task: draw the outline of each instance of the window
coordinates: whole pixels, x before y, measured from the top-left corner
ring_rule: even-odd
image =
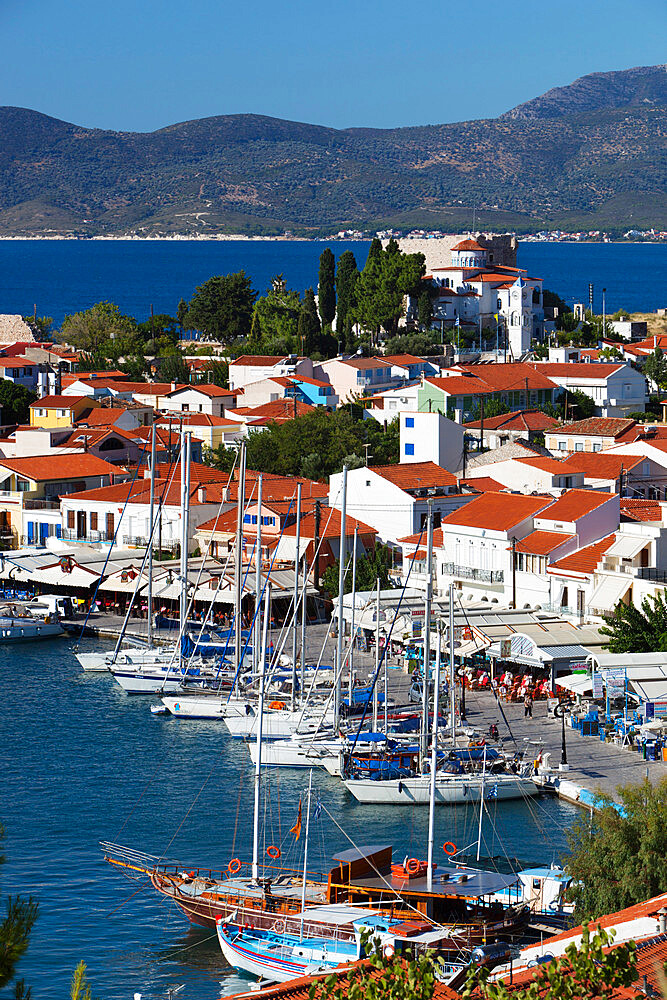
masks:
[[[73,510],[67,510],[67,525],[68,529],[73,529],[75,526],[75,515]]]
[[[247,514],[244,514],[244,518],[243,519],[244,523],[249,524],[251,523],[251,515]]]
[[[583,442],[575,442],[575,451],[578,452],[582,452],[583,450]]]
[[[58,416],[61,417],[65,417],[67,413],[68,412],[64,409],[59,409],[58,412]]]
[[[98,527],[98,516],[97,512],[91,511],[90,514],[90,527],[91,531],[96,531]]]
[[[183,403],[182,406],[182,410],[187,412],[190,409],[189,404],[185,403]]]
[[[601,444],[599,443],[593,443],[593,444],[592,448],[593,452],[600,452],[601,450]]]
[[[405,446],[405,454],[410,456],[414,456],[414,444],[410,443],[406,443]]]
[[[412,417],[406,417],[405,422],[406,429],[407,428],[414,428],[414,418]]]
[[[107,540],[113,539],[115,530],[114,523],[114,513],[106,513],[106,530]]]
[[[258,519],[257,515],[252,515],[251,518],[251,522],[254,526],[255,525],[258,523]]]
[[[558,450],[565,451],[566,449],[566,442],[564,441],[559,441],[558,444]]]

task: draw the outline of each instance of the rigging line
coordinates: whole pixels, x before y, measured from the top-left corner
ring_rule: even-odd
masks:
[[[162,854],[158,859],[158,864],[163,861],[167,853],[188,817],[212,776],[216,768],[222,762],[222,755],[216,755],[214,762],[200,789],[194,799],[184,816],[176,831],[171,838]]]
[[[231,852],[233,858],[235,855],[235,846],[240,812],[240,808],[243,785],[244,770],[241,770],[239,784],[239,792],[238,796],[233,836]]]
[[[354,740],[351,751],[354,751],[368,712],[368,707],[378,678],[387,655],[395,623],[398,617],[400,609],[416,559],[418,548],[417,548],[410,562],[410,566],[406,578],[405,583],[401,591],[399,599],[384,646],[382,654],[379,660],[377,668],[374,673],[370,686],[368,697],[364,704],[362,715]],[[425,525],[421,530],[418,543],[418,547],[425,531]],[[430,629],[430,621],[424,627]],[[342,624],[340,621],[337,626],[342,629]],[[426,664],[424,670],[424,679],[426,675]]]
[[[94,605],[96,600],[98,591],[102,581],[103,576],[109,562],[113,548],[115,544],[125,510],[132,494],[132,489],[136,481],[142,459],[146,451],[148,444],[147,440],[137,462],[136,469],[130,482],[130,486],[112,541],[100,574],[98,580],[85,620],[81,627],[81,631],[75,647],[75,651],[79,649],[79,644],[82,638]]]
[[[175,956],[190,950],[210,941],[217,937],[217,933],[215,933],[200,941],[195,942],[192,944],[172,952],[169,954],[162,957],[164,961],[172,960]],[[172,908],[170,908],[170,913],[172,912]]]
[[[166,762],[165,758],[162,756],[157,766],[145,785],[138,798],[132,807],[114,838],[117,843],[129,820],[139,805],[146,792],[155,779],[160,770],[164,767]]]
[[[121,909],[133,898],[150,885],[152,884],[150,878],[147,878],[145,884],[141,886],[134,892],[113,909],[105,914],[106,919],[107,918],[113,915]]]

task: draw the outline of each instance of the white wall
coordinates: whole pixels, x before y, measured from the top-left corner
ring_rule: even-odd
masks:
[[[464,431],[461,425],[453,422],[440,413],[421,413],[410,410],[400,413],[400,463],[424,462],[429,461],[453,473],[459,470],[463,463],[463,447]]]

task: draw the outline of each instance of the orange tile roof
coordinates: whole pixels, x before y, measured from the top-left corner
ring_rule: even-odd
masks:
[[[543,498],[514,494],[486,492],[471,501],[466,505],[442,519],[442,524],[467,526],[499,531],[508,531],[517,524],[536,514],[550,504],[551,498]]]
[[[615,533],[608,536],[575,552],[563,557],[550,565],[549,571],[555,570],[580,574],[593,574],[603,555],[615,540]]]
[[[426,540],[426,528],[424,527],[423,531],[407,536],[398,539],[399,543],[410,545],[418,545],[425,544]],[[433,532],[433,542],[434,548],[442,547],[444,543],[444,538],[442,528],[435,528]]]
[[[497,429],[540,432],[546,430],[550,430],[560,425],[558,420],[539,410],[526,410],[524,411],[514,411],[504,414],[484,419],[484,429],[495,430]],[[476,420],[465,423],[464,427],[472,429],[481,429],[481,420]]]
[[[420,363],[427,363],[424,358],[419,357],[408,354],[397,354],[395,355],[385,355],[383,359],[379,359],[398,365],[412,365]]]
[[[554,384],[532,364],[522,362],[502,363],[493,363],[470,366],[457,366],[461,371],[473,374],[498,390],[505,389],[524,389],[528,380],[528,389],[555,388]]]
[[[575,535],[541,530],[535,530],[520,541],[516,543],[515,548],[517,552],[522,552],[541,555],[546,555],[558,548],[566,542],[571,540],[576,537]]]
[[[375,358],[360,358],[338,359],[334,359],[355,368],[364,370],[371,368],[376,369],[385,368],[389,368],[390,364],[383,360],[379,360]]]
[[[234,427],[238,429],[242,426],[239,421],[235,421],[214,415],[203,413],[197,413],[186,411],[182,416],[182,422],[184,426]],[[169,423],[169,418],[163,414],[155,421],[165,428]],[[181,423],[180,414],[179,416],[179,424]]]
[[[286,362],[288,356],[284,355],[278,356],[250,355],[242,355],[234,360],[230,361],[230,365],[257,366],[266,366],[275,365],[281,362]]]
[[[146,479],[138,479],[133,483],[126,482],[79,492],[67,495],[68,500],[82,500],[104,502],[114,504],[123,502],[142,504],[148,504],[150,499],[150,481]],[[165,480],[156,480],[156,498],[161,499],[165,505],[173,507],[180,507],[181,501],[180,481],[175,476],[170,484]],[[190,495],[190,505],[196,506],[201,504],[198,494],[201,483],[191,484]],[[207,495],[206,503],[218,503],[220,498],[210,500]]]
[[[643,521],[647,522],[658,521],[662,521],[662,508],[657,501],[649,500],[642,500],[620,497],[620,510],[621,516],[628,518],[634,521]]]
[[[315,406],[298,400],[290,399],[282,399],[255,406],[237,407],[229,411],[236,414],[252,418],[263,418],[268,421],[279,423],[292,419],[296,416],[302,416],[315,411]]]
[[[626,367],[626,362],[592,362],[588,363],[574,362],[530,362],[538,370],[543,371],[547,376],[558,377],[574,377],[592,380],[605,380],[617,371]]]
[[[47,395],[30,404],[30,408],[64,408],[69,409],[73,407],[77,404],[83,401],[90,402],[89,397],[84,395],[78,396],[52,395]]]
[[[0,466],[26,478],[39,482],[48,481],[65,481],[91,476],[116,476],[122,474],[124,470],[88,453],[74,453],[64,454],[52,453],[48,455],[19,458],[0,458]]]
[[[628,471],[643,462],[643,456],[622,455],[612,454],[606,451],[597,453],[575,452],[561,464],[574,471],[583,472],[585,479],[617,479],[623,471]]]
[[[235,395],[234,390],[225,389],[214,384],[204,383],[194,383],[187,385],[181,385],[172,392],[167,393],[170,397],[187,389],[193,391],[198,392],[209,397],[231,396]]]
[[[539,516],[561,522],[569,522],[574,521],[615,498],[616,494],[585,489],[569,489],[545,511]]]
[[[481,246],[475,239],[467,238],[452,247],[452,252],[468,251],[477,252],[486,252],[484,247]]]
[[[86,425],[91,427],[106,426],[112,426],[118,418],[129,411],[122,407],[93,407],[84,415],[77,419],[76,426]],[[82,397],[89,400],[91,397]]]
[[[556,459],[543,456],[536,455],[534,456],[516,458],[512,460],[554,475],[563,475],[569,471],[563,468],[565,463]]]
[[[196,482],[200,484],[215,483],[221,483],[228,484],[230,477],[229,472],[223,472],[202,463],[190,462],[190,477],[191,483]],[[172,463],[156,463],[156,477],[160,479],[167,479],[171,478],[173,472],[173,481],[180,482],[180,459]],[[174,437],[174,444],[178,439]]]
[[[500,492],[506,489],[506,487],[492,478],[483,476],[481,477],[469,478],[459,480],[459,485],[474,489],[480,492]]]
[[[592,417],[564,424],[559,429],[559,433],[576,436],[580,435],[591,436],[616,437],[636,425],[636,421],[628,418],[612,417]]]
[[[409,492],[419,489],[456,486],[457,482],[456,477],[448,471],[432,462],[420,462],[391,465],[369,467],[371,471],[399,487]]]

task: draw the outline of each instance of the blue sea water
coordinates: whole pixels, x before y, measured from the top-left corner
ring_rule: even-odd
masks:
[[[143,320],[148,317],[152,303],[155,312],[174,314],[180,298],[189,299],[197,286],[213,275],[246,269],[259,293],[264,292],[273,276],[282,272],[289,286],[302,291],[309,286],[316,287],[319,256],[326,243],[305,241],[0,241],[0,313],[32,314],[35,304],[39,315],[53,316],[57,326],[66,314],[87,308],[100,300],[114,301],[122,311]],[[595,310],[602,310],[602,287],[606,288],[606,309],[610,313],[622,308],[632,311],[651,311],[667,305],[667,246],[663,244],[581,244],[520,243],[518,265],[544,280],[544,285],[563,296],[567,302],[588,301],[588,283],[595,285]],[[333,242],[329,245],[337,257],[346,249],[352,250],[361,266],[367,256],[368,242]]]
[[[109,675],[83,675],[74,657],[72,639],[60,640],[0,649],[0,819],[7,829],[3,849],[7,860],[0,870],[0,894],[33,894],[40,903],[40,914],[19,972],[32,987],[35,1000],[65,995],[72,972],[82,958],[88,965],[94,995],[102,1000],[127,1000],[139,991],[146,1000],[166,998],[168,986],[185,984],[181,1000],[211,1000],[247,989],[249,983],[226,967],[211,931],[190,927],[183,916],[149,887],[138,887],[102,861],[99,840],[112,840],[192,866],[225,867],[232,856],[251,857],[253,772],[246,746],[227,737],[219,724],[151,716],[146,698],[127,698]],[[426,855],[427,809],[359,806],[336,779],[315,770],[312,783],[324,806],[310,838],[312,867],[325,869],[332,854],[355,843],[393,843],[397,857]],[[513,854],[530,863],[557,860],[565,845],[564,830],[572,821],[576,808],[554,799],[536,799],[528,803],[490,803],[491,820],[485,824],[484,850],[489,856]],[[288,833],[308,779],[306,773],[279,769],[266,778],[262,813],[265,844],[281,844],[286,865],[302,863]],[[436,810],[436,845],[450,840],[462,847],[477,840],[477,814],[463,808]]]

